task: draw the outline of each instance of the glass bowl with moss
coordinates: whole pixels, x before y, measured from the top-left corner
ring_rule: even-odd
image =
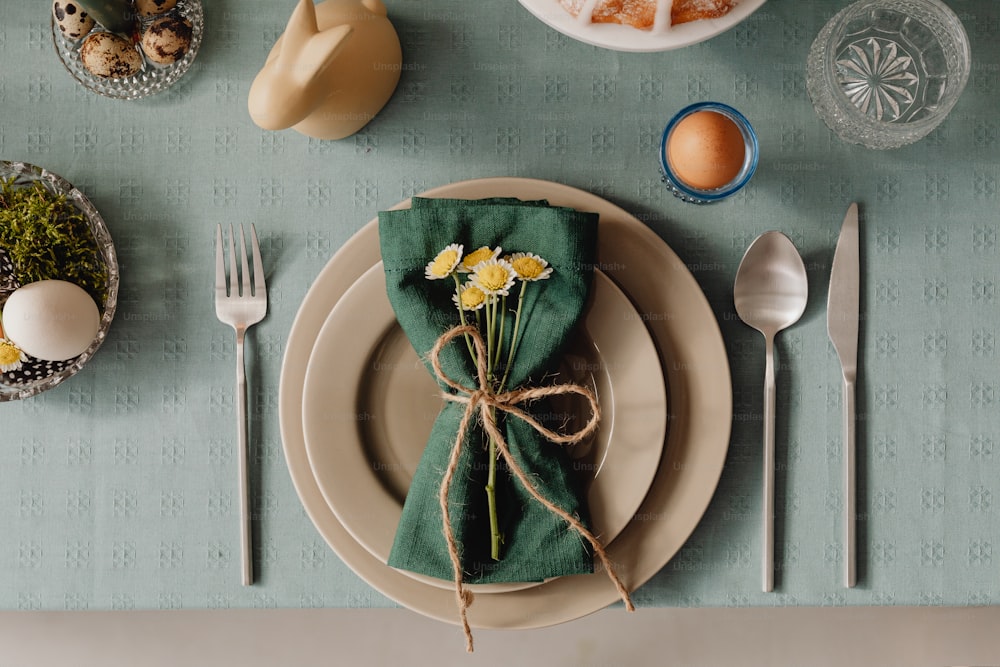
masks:
[[[0,402],[27,398],[57,386],[80,371],[103,343],[115,314],[119,284],[119,269],[114,245],[103,218],[87,197],[63,178],[38,166],[21,162],[0,161],[0,312],[10,296],[20,287],[40,280],[62,280],[76,284],[89,294],[98,306],[100,322],[97,334],[84,352],[73,358],[60,361],[48,361],[32,357],[19,349],[2,331],[3,322],[0,317]]]

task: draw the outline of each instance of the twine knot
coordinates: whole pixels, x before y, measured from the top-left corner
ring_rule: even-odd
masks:
[[[628,611],[635,611],[629,593],[615,571],[614,566],[601,543],[578,518],[544,497],[533,481],[511,454],[496,421],[496,410],[519,418],[548,440],[557,444],[573,444],[581,442],[596,431],[600,420],[600,407],[594,394],[589,388],[574,384],[522,388],[497,393],[492,386],[486,370],[488,362],[486,345],[479,330],[473,326],[456,326],[440,336],[428,356],[437,379],[455,392],[441,392],[445,400],[466,405],[439,492],[439,503],[443,518],[443,529],[454,574],[456,600],[468,652],[474,651],[472,635],[466,611],[473,601],[472,593],[463,585],[463,572],[458,547],[449,518],[448,496],[450,485],[457,468],[463,442],[473,417],[479,412],[484,429],[494,442],[498,453],[514,476],[533,498],[562,519],[590,544],[616,588]],[[563,433],[547,428],[518,405],[545,397],[577,393],[588,401],[591,415],[586,424],[575,432]],[[474,348],[478,387],[470,388],[448,376],[441,366],[440,355],[446,344],[463,335]]]

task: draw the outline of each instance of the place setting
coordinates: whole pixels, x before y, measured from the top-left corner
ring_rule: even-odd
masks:
[[[990,199],[991,163],[972,147],[971,186],[940,171],[916,179],[912,150],[948,149],[942,132],[967,87],[980,87],[962,17],[937,0],[841,2],[803,38],[798,23],[784,31],[788,61],[759,88],[731,54],[757,49],[755,31],[786,10],[760,0],[519,0],[478,45],[475,15],[424,14],[377,0],[289,0],[287,10],[224,16],[251,25],[257,58],[251,62],[230,32],[211,44],[221,13],[197,0],[56,0],[42,24],[46,55],[81,102],[83,117],[50,136],[26,126],[0,137],[65,174],[93,158],[101,178],[66,179],[31,161],[0,161],[0,402],[13,407],[16,438],[18,567],[34,577],[52,563],[118,575],[106,600],[64,594],[65,605],[136,607],[126,588],[155,573],[163,584],[136,606],[186,607],[396,605],[457,628],[471,653],[478,630],[534,630],[582,618],[607,607],[895,604],[885,571],[935,575],[951,565],[984,577],[990,549],[974,534],[956,545],[923,533],[901,539],[899,524],[953,517],[956,493],[972,512],[990,513],[989,482],[944,482],[959,450],[967,467],[990,464],[989,383],[961,389],[972,414],[959,435],[893,427],[889,420],[918,404],[933,420],[949,398],[937,378],[955,368],[955,339],[985,363],[992,353],[989,223],[971,222],[963,237],[940,222],[894,220],[975,186],[974,207]],[[193,73],[215,85],[191,93],[195,110],[226,109],[194,130],[179,121],[145,128],[131,109]],[[91,424],[113,415],[91,436],[66,430],[50,445],[42,422]],[[944,275],[945,254],[958,246],[971,258],[958,277]],[[932,321],[922,340],[910,341],[906,307]],[[887,367],[916,349],[929,375]],[[61,521],[77,532],[43,540],[31,527]],[[968,318],[947,303],[962,291],[982,309]],[[111,127],[97,123],[106,105],[129,107]],[[87,536],[113,514],[112,538]],[[947,341],[949,318],[973,329]],[[35,77],[28,95],[44,98],[48,78]],[[161,157],[166,165],[156,181],[141,174]],[[156,527],[134,540],[120,532],[142,524]],[[904,440],[921,442],[920,461],[912,460]],[[573,59],[599,64],[580,77]],[[541,111],[512,112],[537,100]],[[27,607],[50,604],[22,594]]]
[[[707,506],[725,459],[729,426],[729,371],[718,330],[701,290],[673,252],[633,216],[594,195],[567,186],[529,179],[503,178],[456,183],[423,193],[418,201],[466,201],[472,206],[485,198],[515,198],[595,214],[599,217],[594,299],[583,317],[583,329],[563,365],[572,377],[574,365],[596,392],[603,419],[588,453],[568,464],[592,479],[587,498],[597,501],[591,513],[607,545],[607,557],[625,574],[621,585],[632,589],[657,572],[681,546]],[[441,402],[432,379],[396,327],[384,294],[385,277],[378,240],[379,220],[372,220],[329,261],[300,306],[283,366],[281,385],[281,423],[286,459],[300,497],[314,524],[337,554],[371,585],[405,606],[443,621],[456,622],[455,593],[448,578],[423,576],[387,565],[404,498],[416,469],[416,461]],[[522,581],[469,584],[475,598],[467,613],[473,628],[540,627],[582,616],[619,599],[619,592],[603,571]],[[665,265],[676,271],[670,290],[647,289],[641,267]],[[637,388],[634,374],[654,357],[664,380],[652,383],[647,365]],[[628,479],[630,494],[609,491],[615,480]],[[404,201],[389,212],[408,211],[412,202]],[[579,425],[584,417],[573,413],[565,421]],[[684,311],[683,322],[668,313]]]

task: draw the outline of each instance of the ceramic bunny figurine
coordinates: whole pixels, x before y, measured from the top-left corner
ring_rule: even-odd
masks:
[[[354,134],[368,123],[390,98],[398,82],[402,65],[402,55],[398,37],[381,0],[326,0],[317,5],[311,0],[299,0],[282,35],[275,44],[250,89],[248,107],[252,120],[263,129],[278,130],[290,127],[308,136],[320,139],[340,139]]]

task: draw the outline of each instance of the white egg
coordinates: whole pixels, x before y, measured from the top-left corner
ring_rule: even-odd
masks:
[[[61,361],[71,359],[86,351],[100,329],[100,314],[96,303],[86,291],[71,282],[56,280],[43,280],[24,285],[11,293],[3,307],[2,320],[6,337],[28,355],[46,361]]]

